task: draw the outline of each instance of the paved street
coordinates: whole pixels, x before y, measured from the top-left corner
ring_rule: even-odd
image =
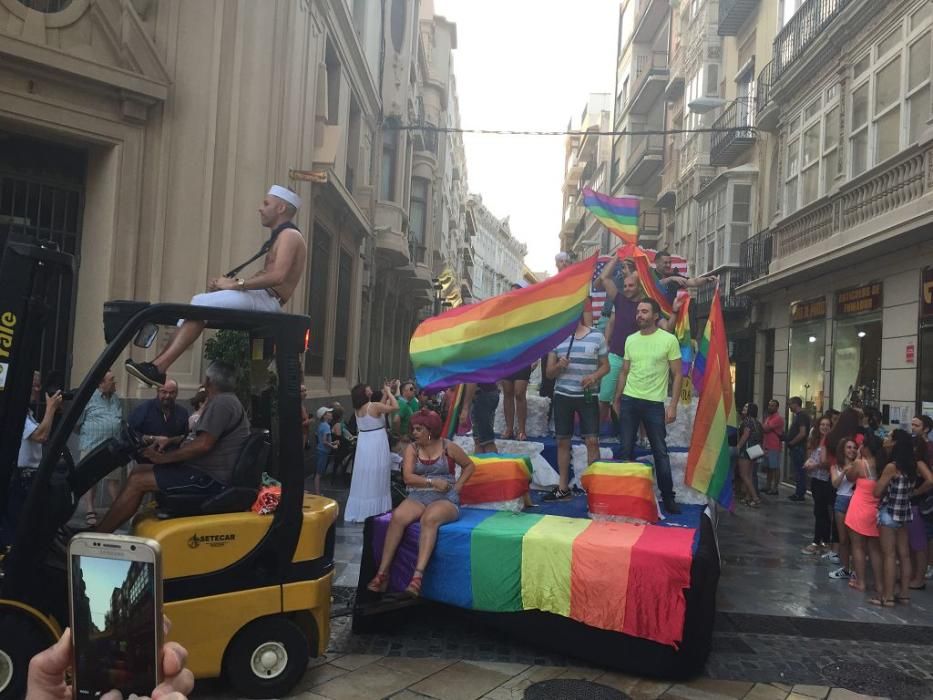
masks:
[[[853,698],[859,695],[904,698],[933,697],[933,592],[918,591],[910,608],[875,610],[841,582],[828,579],[829,564],[800,555],[811,526],[811,504],[796,505],[783,498],[773,498],[757,511],[742,509],[722,519],[719,534],[723,563],[713,649],[703,677],[683,685],[635,678],[588,667],[544,649],[513,642],[499,631],[471,624],[462,612],[428,603],[410,609],[405,625],[391,634],[351,634],[350,608],[359,571],[363,526],[339,524],[332,635],[327,658],[315,660],[293,696],[336,700],[372,698],[522,698],[527,687],[536,681],[578,678],[594,681],[637,698],[726,698],[773,699],[818,697]],[[201,683],[197,698],[232,698],[218,682]],[[326,489],[328,495],[342,502],[347,497],[344,489]],[[595,697],[593,688],[580,697]],[[570,697],[561,693],[544,697]]]

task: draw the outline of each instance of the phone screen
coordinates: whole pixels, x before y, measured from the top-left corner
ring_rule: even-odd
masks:
[[[72,587],[74,626],[76,698],[97,698],[112,690],[118,690],[125,698],[131,693],[148,696],[154,688],[153,683],[157,676],[155,667],[157,656],[155,567],[153,563],[72,554]]]

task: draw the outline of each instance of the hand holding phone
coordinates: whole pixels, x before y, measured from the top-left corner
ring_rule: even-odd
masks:
[[[105,698],[114,690],[124,697],[134,694],[145,697],[162,683],[162,663],[161,656],[163,630],[161,562],[159,546],[155,541],[136,537],[88,533],[76,535],[69,545],[69,564],[70,612],[73,647],[74,700]]]

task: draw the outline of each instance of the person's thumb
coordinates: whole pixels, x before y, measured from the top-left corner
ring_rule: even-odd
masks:
[[[70,628],[66,628],[59,640],[52,646],[33,657],[29,665],[28,684],[29,692],[27,698],[42,698],[47,697],[46,693],[53,693],[64,688],[65,673],[71,663],[72,638]]]

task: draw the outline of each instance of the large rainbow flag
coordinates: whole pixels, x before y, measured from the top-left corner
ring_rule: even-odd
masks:
[[[553,277],[526,288],[514,290],[473,305],[464,305],[427,319],[418,326],[411,339],[409,352],[418,384],[429,390],[442,389],[456,384],[494,382],[522,368],[530,365],[555,347],[572,332],[579,320],[585,300],[589,296],[596,255],[573,265]]]
[[[640,201],[638,197],[613,197],[596,192],[586,187],[583,191],[583,203],[590,213],[611,232],[621,239],[626,244],[637,244],[638,232],[638,221]]]
[[[461,505],[508,501],[519,498],[528,492],[533,473],[533,468],[530,456],[501,454],[490,454],[470,455],[475,468],[474,473],[462,487],[460,494]]]
[[[615,631],[676,647],[682,638],[686,608],[684,591],[691,583],[690,572],[696,528],[595,521],[575,517],[490,511],[464,507],[459,520],[440,527],[436,548],[424,576],[422,594],[426,599],[470,609],[498,612],[541,610],[561,615],[598,628]],[[390,572],[390,591],[404,590],[414,570],[420,525],[414,523],[407,529]],[[375,517],[372,545],[376,562],[380,559],[391,514]]]
[[[724,321],[722,312],[718,284],[710,308],[710,314],[699,344],[698,361],[702,360],[702,375],[698,388],[700,395],[686,466],[685,484],[711,497],[723,506],[731,510],[733,506],[733,477],[727,433],[727,426],[735,427],[737,423]]]

